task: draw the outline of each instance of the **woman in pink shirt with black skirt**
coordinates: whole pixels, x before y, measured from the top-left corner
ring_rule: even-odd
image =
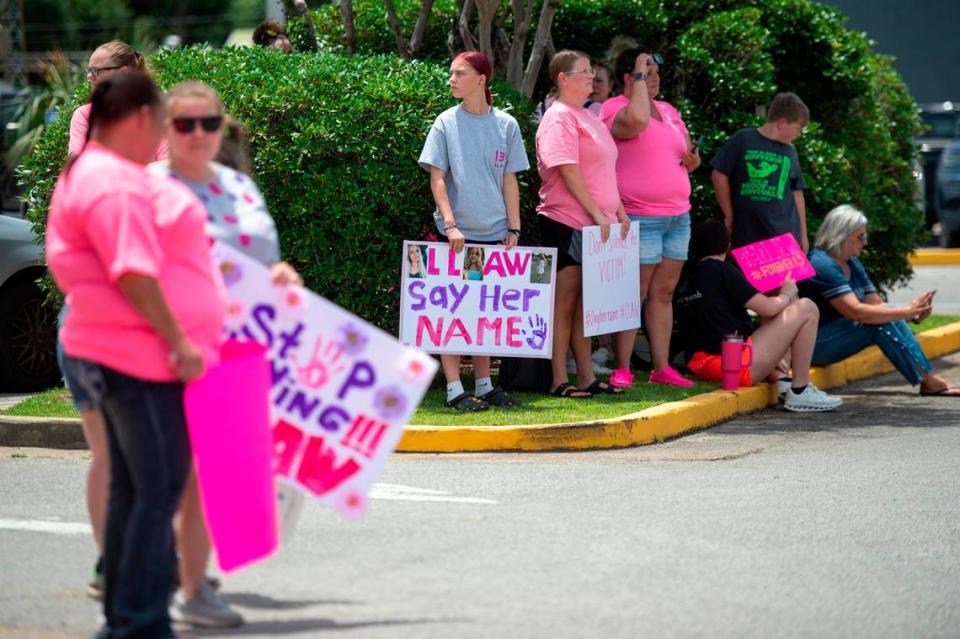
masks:
[[[667,102],[655,100],[659,92],[659,68],[663,58],[636,47],[620,53],[615,65],[615,80],[624,93],[603,103],[600,117],[615,139],[619,153],[616,166],[617,182],[626,212],[639,224],[641,297],[646,300],[644,324],[650,347],[653,369],[648,377],[651,383],[689,387],[694,385],[669,365],[669,347],[673,324],[672,297],[687,255],[690,236],[690,173],[700,165],[700,157],[677,110]],[[611,377],[611,384],[622,387],[631,386],[634,378],[628,367],[637,331],[629,329],[615,336],[616,369]]]
[[[99,637],[172,637],[167,607],[175,569],[172,522],[190,465],[190,448],[182,403],[184,383],[200,376],[206,365],[216,362],[226,308],[225,290],[213,263],[204,229],[206,209],[188,189],[172,180],[152,177],[143,168],[152,160],[164,129],[163,94],[145,73],[125,72],[98,83],[91,100],[89,141],[81,153],[70,159],[54,190],[45,247],[50,269],[70,308],[61,331],[67,369],[105,417],[110,457],[111,482],[104,546],[104,624]]]
[[[597,393],[617,393],[622,391],[596,378],[592,367],[589,338],[584,336],[582,301],[582,228],[599,224],[603,242],[609,238],[610,224],[620,222],[622,238],[629,234],[629,222],[619,197],[615,170],[617,151],[613,138],[596,115],[582,106],[593,90],[594,71],[586,54],[570,50],[558,52],[550,61],[549,72],[557,100],[545,113],[536,134],[538,170],[542,180],[538,210],[542,245],[558,249],[553,341],[551,395],[585,400]],[[578,389],[569,383],[565,361],[568,344],[572,347],[577,369]]]

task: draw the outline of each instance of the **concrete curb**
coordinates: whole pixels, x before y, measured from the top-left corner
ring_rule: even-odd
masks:
[[[926,248],[919,249],[908,257],[909,263],[913,266],[954,265],[960,265],[960,249],[941,249]]]
[[[521,426],[474,426],[470,427],[408,426],[396,449],[401,452],[442,453],[465,452],[545,451],[621,448],[651,443],[709,427],[738,415],[756,411],[776,403],[775,391],[769,384],[731,391],[719,390],[668,403],[616,418],[591,422]],[[86,448],[79,419],[0,416],[0,446],[75,449]],[[890,372],[894,370],[877,347],[871,347],[842,362],[812,370],[812,381],[822,389],[834,388],[858,380]],[[960,350],[960,322],[920,333],[917,338],[928,357],[934,358]]]

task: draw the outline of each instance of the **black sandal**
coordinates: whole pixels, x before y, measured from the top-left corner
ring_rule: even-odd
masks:
[[[596,379],[587,387],[579,390],[593,394],[611,394],[615,395],[624,393],[623,389],[615,387],[599,380],[600,379]]]
[[[557,397],[582,400],[591,398],[593,396],[591,392],[578,388],[567,382],[564,382],[559,385],[548,394]]]
[[[503,388],[498,385],[492,390],[479,397],[479,400],[486,402],[491,406],[502,407],[514,407],[522,405],[520,401],[507,393]]]
[[[472,393],[464,392],[453,399],[445,402],[446,406],[462,412],[477,412],[489,409],[490,405],[486,402],[475,397]]]

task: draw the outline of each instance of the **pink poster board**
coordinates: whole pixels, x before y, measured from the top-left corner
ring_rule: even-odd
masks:
[[[732,255],[751,284],[760,292],[766,292],[781,286],[788,273],[795,282],[815,276],[815,271],[792,234],[786,233],[770,239],[751,244],[732,250]]]
[[[274,475],[272,467],[273,444],[270,425],[269,394],[271,383],[267,349],[255,342],[227,341],[222,348],[220,364],[207,370],[203,377],[186,385],[184,403],[204,515],[221,569],[228,572],[238,569],[270,555],[278,547],[278,534]]]

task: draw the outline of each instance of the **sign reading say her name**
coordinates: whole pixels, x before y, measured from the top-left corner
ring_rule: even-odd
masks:
[[[226,331],[229,338],[255,341],[267,347],[271,364],[270,400],[273,441],[273,470],[276,475],[318,498],[346,517],[357,517],[365,511],[369,490],[401,437],[405,424],[419,404],[436,371],[436,361],[417,349],[402,345],[395,338],[306,289],[273,285],[269,269],[226,245],[217,242],[213,251],[226,283],[229,299]]]
[[[760,292],[766,292],[781,286],[788,273],[795,282],[812,277],[816,274],[814,269],[806,257],[801,247],[790,232],[732,250],[732,255],[750,283]]]
[[[600,226],[583,227],[582,270],[584,332],[586,336],[601,335],[641,327],[639,260],[639,238],[638,223],[632,222],[627,238],[621,238],[621,224],[610,225],[610,235],[606,242],[601,241]]]
[[[467,244],[459,254],[450,249],[449,244],[405,241],[403,251],[400,341],[433,353],[550,358],[552,351],[552,327],[556,262],[556,248],[516,247],[509,250],[499,246]]]

